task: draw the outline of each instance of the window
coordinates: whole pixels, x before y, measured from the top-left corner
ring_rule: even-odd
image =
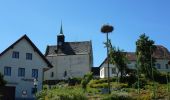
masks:
[[[161,66],[158,62],[157,65],[157,69],[161,69]]]
[[[37,78],[38,78],[38,69],[32,69],[32,77]]]
[[[37,92],[37,88],[32,88],[32,89],[31,93],[34,94]]]
[[[13,51],[12,56],[12,58],[16,58],[19,59],[19,52],[17,51]]]
[[[4,67],[4,75],[7,76],[11,76],[11,67]]]
[[[23,77],[25,76],[25,68],[19,68],[18,71],[18,76]]]
[[[32,53],[26,53],[26,60],[32,60]]]
[[[54,72],[52,72],[51,75],[51,77],[54,77]]]
[[[112,68],[112,74],[115,74],[116,72],[116,68]]]
[[[168,68],[168,64],[165,64],[166,68],[167,70]]]

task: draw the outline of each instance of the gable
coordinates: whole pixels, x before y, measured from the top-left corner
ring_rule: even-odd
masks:
[[[42,64],[45,65],[49,67],[53,67],[52,66],[49,62],[44,56],[33,43],[25,34],[24,36],[19,39],[10,46],[0,54],[0,59],[4,58],[4,56],[7,60],[7,58],[10,59],[12,58],[12,52],[15,51],[19,51],[20,53],[20,61],[23,62],[26,58],[26,53],[32,53],[33,58],[32,61],[44,63]]]

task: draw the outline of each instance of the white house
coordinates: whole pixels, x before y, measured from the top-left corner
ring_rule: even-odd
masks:
[[[168,49],[161,45],[156,45],[157,47],[156,51],[153,53],[153,57],[156,58],[156,62],[155,64],[156,66],[154,67],[158,68],[156,69],[162,72],[170,72],[170,65],[168,65],[168,63],[170,60],[170,51],[169,53]],[[135,52],[126,52],[128,60],[129,60],[129,63],[127,64],[128,68],[133,69],[135,69],[136,63],[136,57]],[[100,69],[100,78],[104,78],[108,77],[108,69],[107,64],[107,60],[106,58],[100,66],[99,65]],[[109,64],[109,70],[110,70],[109,74],[112,78],[113,77],[117,75],[116,73],[118,72],[118,70],[115,65],[111,64]]]
[[[39,91],[42,89],[43,73],[44,68],[52,67],[52,66],[44,56],[38,49],[30,39],[25,35],[24,35],[0,54],[0,74],[1,72],[4,76],[4,78],[7,82],[7,86],[13,86],[16,88],[15,93],[15,98],[17,99],[21,98],[25,98],[29,99],[34,98],[34,93],[36,90]],[[34,83],[35,80],[39,81],[37,82],[39,83]]]
[[[70,42],[65,42],[65,37],[63,33],[62,27],[61,25],[60,34],[57,35],[57,44],[55,45],[47,46],[46,52],[45,55],[47,59],[51,62],[54,67],[50,69],[45,72],[45,80],[49,82],[49,81],[54,82],[58,80],[69,79],[67,78],[78,77],[83,77],[86,73],[91,71],[91,67],[93,66],[93,60],[92,45],[91,41]]]

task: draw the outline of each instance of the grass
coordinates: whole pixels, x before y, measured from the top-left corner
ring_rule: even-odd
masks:
[[[37,99],[40,100],[152,100],[153,98],[153,83],[151,82],[147,82],[147,83],[144,87],[140,89],[140,94],[138,94],[137,89],[133,87],[128,86],[128,84],[124,83],[111,82],[111,90],[112,88],[111,94],[102,94],[102,93],[101,89],[107,87],[105,86],[106,82],[107,81],[101,80],[99,80],[99,82],[96,80],[92,80],[88,85],[86,91],[84,91],[81,87],[81,85],[69,86],[67,84],[63,83],[62,84],[53,86],[50,90],[47,85],[46,85],[42,91],[37,94]],[[156,90],[155,88],[156,94],[156,99],[167,100],[168,100],[167,84],[162,84],[156,83]]]

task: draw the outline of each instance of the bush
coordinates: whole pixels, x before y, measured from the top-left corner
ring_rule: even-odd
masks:
[[[123,77],[119,80],[121,81],[119,82],[128,83],[128,86],[131,87],[133,83],[134,84],[135,83],[137,79],[136,75],[133,74],[129,74],[131,75]]]
[[[92,88],[107,88],[108,87],[108,83],[102,83],[100,84],[90,84],[89,86]]]
[[[167,82],[167,77],[166,73],[156,73],[154,76],[155,81],[160,83],[161,84],[166,84]]]
[[[120,89],[125,88],[129,87],[127,86],[129,85],[125,83],[121,83],[117,84],[118,83],[112,83],[112,88]]]
[[[73,86],[77,84],[80,84],[82,80],[82,78],[75,77],[73,78],[69,78],[68,81],[69,86]]]
[[[0,72],[0,86],[5,86],[7,82],[5,81],[3,77],[4,77]]]
[[[147,83],[146,79],[142,78],[140,78],[139,81],[139,88],[144,88]],[[137,89],[138,87],[138,81],[136,81],[132,86],[132,87]]]

